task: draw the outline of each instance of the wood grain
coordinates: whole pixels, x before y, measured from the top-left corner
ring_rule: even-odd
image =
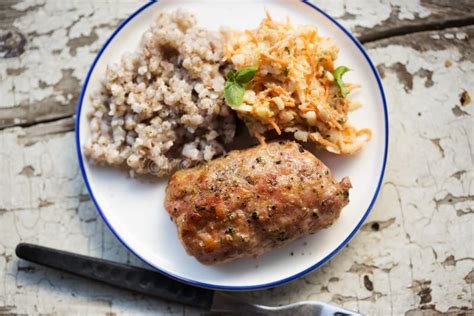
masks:
[[[387,95],[390,119],[390,152],[384,184],[373,211],[360,231],[340,254],[317,271],[286,285],[274,289],[236,294],[248,300],[275,305],[304,300],[321,300],[356,310],[368,315],[429,315],[473,313],[473,283],[474,157],[474,107],[467,96],[473,96],[474,76],[472,1],[354,1],[315,1],[360,37],[380,72]],[[197,310],[103,286],[17,260],[13,253],[17,242],[25,241],[138,265],[144,265],[123,247],[104,225],[88,196],[76,160],[73,127],[73,116],[81,83],[95,54],[117,23],[139,7],[142,3],[119,1],[112,7],[108,1],[20,2],[9,0],[0,2],[0,127],[0,213],[0,314],[145,314],[199,315]]]
[[[401,36],[412,33],[434,30],[440,30],[448,28],[468,26],[474,24],[474,2],[469,0],[459,0],[455,2],[443,0],[422,0],[420,4],[430,12],[430,14],[422,17],[415,15],[413,19],[400,20],[401,8],[404,5],[394,5],[389,18],[385,20],[379,25],[373,28],[369,29],[362,27],[355,27],[355,33],[360,34],[359,39],[362,43],[365,43],[396,36]]]

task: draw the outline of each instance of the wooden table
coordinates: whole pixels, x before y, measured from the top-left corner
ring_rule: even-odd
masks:
[[[340,254],[320,269],[292,283],[272,289],[238,294],[248,299],[269,304],[282,304],[304,300],[321,300],[373,315],[428,315],[473,313],[474,154],[473,107],[469,98],[474,94],[474,2],[470,0],[330,1],[314,1],[356,34],[364,44],[382,76],[388,99],[390,116],[390,143],[389,160],[383,188],[373,211],[359,233]],[[92,0],[72,1],[29,1],[3,0],[0,7],[0,313],[82,314],[87,313],[111,315],[129,313],[198,314],[197,310],[97,284],[17,260],[13,250],[19,241],[30,242],[137,265],[144,265],[119,243],[100,219],[86,191],[76,160],[73,119],[82,81],[95,54],[119,22],[140,6],[142,2]]]

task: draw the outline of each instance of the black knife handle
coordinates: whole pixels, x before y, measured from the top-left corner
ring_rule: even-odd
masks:
[[[42,265],[74,274],[80,276],[99,281],[111,285],[136,292],[159,297],[167,300],[181,303],[187,305],[204,308],[209,310],[212,304],[214,291],[184,284],[174,280],[157,272],[101,259],[76,254],[31,244],[25,243],[20,243],[16,248],[16,255],[20,258]]]

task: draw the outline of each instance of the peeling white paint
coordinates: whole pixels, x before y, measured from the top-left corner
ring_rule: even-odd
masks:
[[[431,304],[444,313],[451,307],[472,307],[472,286],[463,280],[472,269],[474,262],[473,236],[474,182],[474,104],[462,107],[463,115],[456,115],[453,109],[459,102],[459,94],[465,90],[474,97],[474,65],[455,48],[456,40],[450,40],[452,49],[420,51],[398,45],[370,49],[369,53],[376,64],[383,66],[385,75],[383,80],[389,104],[390,120],[390,149],[385,181],[378,200],[364,227],[338,256],[318,270],[301,279],[275,289],[235,294],[262,303],[278,305],[303,300],[326,301],[370,315],[404,314],[407,310],[421,307],[419,291],[423,285],[431,288]],[[0,254],[0,310],[11,306],[7,312],[25,314],[51,313],[64,314],[108,313],[127,314],[198,314],[196,310],[117,290],[38,267],[33,271],[28,271],[29,264],[15,259],[14,248],[19,241],[30,242],[141,266],[141,262],[130,254],[105,227],[88,197],[77,165],[73,132],[54,134],[34,139],[28,139],[31,129],[12,128],[0,131]],[[96,51],[110,34],[111,27],[141,4],[124,2],[112,7],[109,2],[84,2],[26,1],[14,6],[18,10],[35,9],[14,22],[21,31],[43,33],[32,37],[24,54],[19,58],[0,61],[0,107],[18,106],[22,102],[34,102],[52,96],[64,103],[74,96],[53,89],[62,77],[62,70],[71,68],[73,76],[81,82]],[[346,16],[345,25],[372,27],[378,25],[388,18],[396,6],[399,20],[428,16],[429,12],[417,1],[345,1],[315,1],[337,17]],[[68,40],[89,36],[93,31],[99,38],[91,44],[78,48],[75,56],[70,55]],[[404,65],[409,78],[401,81],[393,66]],[[33,26],[38,17],[54,13],[62,18],[44,20]],[[20,69],[26,69],[18,76],[7,76],[7,69]],[[467,36],[463,31],[451,34],[458,40]],[[365,277],[371,282],[373,289],[367,289]],[[412,89],[404,86],[411,77]],[[434,33],[432,40],[445,40]],[[426,73],[431,74],[432,83],[428,82]],[[449,68],[445,64],[446,59],[453,63]],[[358,16],[352,21],[350,15]]]
[[[13,7],[18,10],[23,11],[33,7],[33,9],[14,21],[13,26],[28,37],[25,53],[13,60],[0,59],[0,82],[12,79],[12,82],[0,84],[0,93],[2,97],[0,101],[0,108],[16,107],[23,103],[30,104],[39,101],[52,94],[53,85],[57,84],[62,78],[62,69],[71,69],[75,78],[82,81],[97,51],[102,45],[118,23],[143,4],[143,1],[136,1],[132,2],[122,1],[118,3],[114,1],[84,2],[77,3],[72,1],[59,2],[55,1],[23,1]],[[72,58],[67,41],[90,35],[94,30],[99,38],[82,49],[78,49],[77,54],[82,58]],[[7,78],[6,72],[8,68],[15,69],[26,68],[20,75]],[[59,16],[62,18],[50,18],[53,16]],[[48,89],[43,88],[42,85],[47,85]],[[60,53],[53,54],[54,50]],[[35,46],[38,49],[30,49]],[[60,94],[64,91],[56,91]]]
[[[455,37],[455,35],[451,33],[447,33],[443,36],[447,39],[454,39]]]
[[[468,38],[468,34],[464,32],[457,32],[456,34],[456,38],[459,40],[467,40]]]
[[[313,2],[325,10],[336,18],[344,18],[342,24],[352,30],[357,26],[370,28],[381,24],[389,18],[395,8],[398,12],[396,16],[399,20],[412,20],[416,18],[424,18],[432,14],[427,8],[422,6],[419,0],[370,0],[360,1],[356,0],[332,1],[314,0]],[[353,16],[355,18],[347,18]]]

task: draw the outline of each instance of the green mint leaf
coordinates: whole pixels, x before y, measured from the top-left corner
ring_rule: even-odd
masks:
[[[255,67],[245,67],[247,68],[243,68],[237,71],[235,75],[235,79],[239,84],[243,85],[249,83],[254,77],[257,71],[257,68]]]
[[[343,96],[345,97],[350,91],[345,85],[342,79],[342,76],[347,72],[351,70],[348,67],[344,66],[339,66],[334,70],[333,75],[336,81],[337,85],[338,85]]]
[[[238,106],[242,103],[245,92],[245,91],[244,87],[240,84],[236,82],[232,81],[227,81],[225,84],[224,93],[225,101],[231,106]]]
[[[233,70],[229,71],[228,71],[226,75],[226,79],[230,81],[235,81],[235,71],[231,71]]]

